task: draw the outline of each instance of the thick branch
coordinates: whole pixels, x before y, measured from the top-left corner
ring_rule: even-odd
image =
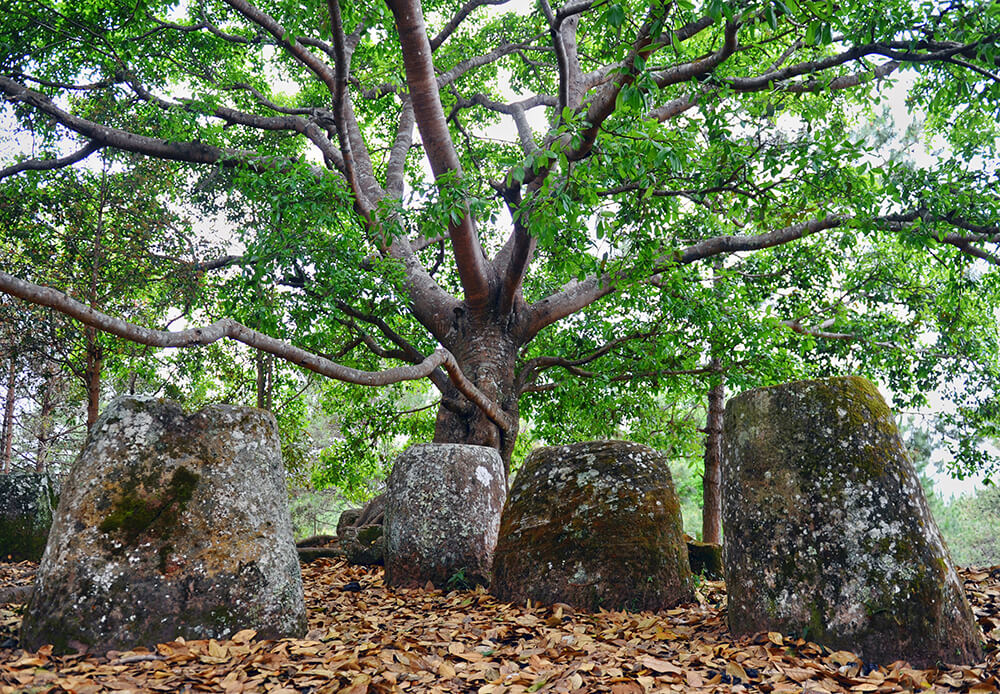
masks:
[[[405,168],[407,155],[411,147],[413,138],[414,114],[409,98],[404,96],[395,139],[389,154],[388,162],[386,166],[386,192],[395,199],[402,199],[405,187]]]
[[[533,38],[518,44],[503,43],[489,53],[472,57],[462,61],[446,72],[437,77],[437,84],[439,88],[452,84],[462,76],[472,70],[497,61],[506,56],[515,53],[529,46],[534,40]]]
[[[307,351],[249,328],[231,319],[225,318],[207,326],[179,331],[164,331],[141,327],[113,317],[91,308],[54,289],[34,284],[0,271],[0,291],[38,305],[50,307],[96,329],[145,345],[162,348],[176,348],[206,345],[228,337],[327,377],[350,383],[371,386],[380,386],[428,377],[438,367],[444,368],[457,389],[480,408],[489,419],[507,432],[513,427],[510,419],[500,408],[465,377],[452,354],[444,348],[439,348],[419,364],[373,372],[358,370],[338,364]]]
[[[461,175],[461,167],[441,105],[431,52],[419,0],[388,0],[398,30],[412,106],[425,151],[435,178]],[[486,263],[471,216],[466,206],[458,223],[449,223],[449,231],[456,263],[466,302],[472,311],[480,311],[485,308],[490,289]]]
[[[367,199],[358,177],[356,162],[353,152],[352,139],[347,114],[347,89],[350,61],[343,25],[339,0],[328,0],[328,6],[334,43],[335,62],[335,82],[333,91],[335,123],[343,154],[344,172],[356,201],[355,208],[365,219],[371,225],[371,212],[370,205],[363,204]]]

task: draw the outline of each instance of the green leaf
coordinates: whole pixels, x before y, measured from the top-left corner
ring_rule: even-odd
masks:
[[[623,6],[619,3],[615,3],[610,5],[606,13],[606,17],[609,25],[617,29],[623,26],[625,18],[625,11]]]

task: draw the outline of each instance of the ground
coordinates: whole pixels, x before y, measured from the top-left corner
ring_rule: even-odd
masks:
[[[846,652],[831,652],[790,635],[760,634],[751,639],[733,640],[724,625],[725,588],[722,582],[700,582],[695,603],[659,613],[575,612],[566,606],[542,607],[499,603],[483,591],[386,590],[380,568],[350,567],[341,560],[320,559],[303,566],[310,631],[305,640],[254,641],[252,632],[242,632],[230,641],[188,641],[158,645],[154,651],[111,652],[103,657],[49,655],[46,648],[31,653],[15,648],[20,606],[0,604],[0,694],[125,692],[278,692],[292,694],[315,692],[466,692],[489,694],[524,692],[610,692],[614,694],[642,694],[646,692],[744,692],[783,693],[932,691],[983,694],[1000,690],[1000,568],[963,570],[966,588],[986,637],[987,660],[973,667],[914,670],[901,663],[873,669]],[[0,590],[32,581],[34,564],[0,564]]]

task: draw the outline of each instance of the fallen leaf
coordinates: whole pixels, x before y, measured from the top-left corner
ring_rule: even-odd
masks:
[[[664,673],[683,674],[682,670],[671,662],[648,656],[641,659],[640,662],[644,667],[659,673]]]

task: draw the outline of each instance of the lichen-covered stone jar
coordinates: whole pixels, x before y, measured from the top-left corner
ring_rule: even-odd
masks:
[[[832,648],[857,652],[868,662],[888,663],[902,658],[922,668],[939,662],[974,663],[982,658],[980,634],[962,587],[885,401],[871,383],[857,376],[797,382],[749,391],[729,401],[723,418],[723,487],[724,561],[730,629],[737,637],[767,630],[799,635]]]
[[[661,610],[693,599],[693,588],[678,499],[673,486],[668,462],[662,454],[644,445],[622,441],[597,441],[536,449],[528,457],[516,477],[502,517],[491,591],[500,600],[519,602],[529,599],[546,604],[560,602],[586,609]]]
[[[306,622],[301,574],[293,539],[277,431],[273,415],[253,408],[213,405],[189,415],[176,403],[147,397],[127,397],[113,401],[95,424],[63,487],[46,550],[39,567],[36,586],[23,619],[21,641],[27,649],[52,643],[59,652],[85,647],[92,653],[127,649],[176,639],[225,638],[242,629],[256,629],[261,637],[296,637],[305,634]]]
[[[397,458],[387,482],[384,519],[384,559],[386,584],[393,587],[422,588],[428,583],[440,588],[465,588],[488,584],[501,513],[506,495],[504,466],[498,452],[490,447],[460,444],[430,444],[411,446]]]

